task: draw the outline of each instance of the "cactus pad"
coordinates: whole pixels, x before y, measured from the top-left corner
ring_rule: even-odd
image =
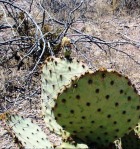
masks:
[[[66,87],[65,85],[71,84],[70,83],[72,78],[77,78],[80,76],[85,74],[88,70],[89,69],[84,63],[80,62],[79,61],[74,59],[68,60],[67,59],[62,57],[62,58],[49,57],[45,62],[45,63],[42,68],[42,73],[41,77],[42,81],[42,97],[43,102],[45,102],[51,107],[53,107],[55,103],[56,102],[51,100],[54,99],[56,99],[59,92],[61,92],[62,89],[63,91]],[[47,95],[47,99],[46,101],[46,97]]]
[[[51,111],[55,104],[55,100],[60,92],[66,88],[68,87],[65,85],[69,85],[71,81],[72,77],[74,79],[79,77],[87,72],[89,68],[82,62],[80,62],[77,60],[73,59],[69,60],[65,58],[61,58],[49,57],[45,62],[45,63],[42,68],[42,73],[41,77],[42,81],[42,91],[41,95],[42,103],[42,110],[47,127],[49,127],[51,131],[55,131],[55,133],[59,134],[59,135],[63,133],[62,127],[59,125],[57,123],[54,118],[54,116],[52,112]]]
[[[94,143],[105,146],[112,142],[116,139],[123,136],[123,135],[131,130],[135,127],[138,122],[140,118],[140,97],[137,93],[136,89],[131,83],[129,79],[116,72],[111,71],[109,72],[105,70],[100,70],[94,73],[87,73],[79,78],[75,78],[75,80],[71,79],[71,81],[63,91],[59,93],[56,99],[56,103],[53,108],[55,118],[60,125],[67,131],[71,134],[81,139],[89,144]]]
[[[53,148],[53,146],[49,141],[46,135],[37,124],[33,124],[30,119],[26,119],[21,117],[22,116],[14,115],[8,115],[7,121],[8,127],[9,125],[12,130],[13,134],[17,137],[20,142],[21,140],[22,145],[26,148],[51,148],[49,149]]]

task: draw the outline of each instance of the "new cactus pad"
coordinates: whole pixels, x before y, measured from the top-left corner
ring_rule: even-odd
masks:
[[[26,119],[20,116],[16,115],[11,115],[9,114],[7,118],[7,123],[10,128],[11,130],[12,128],[11,133],[12,131],[14,136],[15,135],[25,148],[41,148],[45,149],[49,148],[49,149],[53,148],[53,146],[48,139],[48,137],[46,135],[37,124],[33,124],[30,119]]]

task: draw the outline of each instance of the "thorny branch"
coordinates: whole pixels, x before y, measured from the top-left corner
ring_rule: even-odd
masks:
[[[31,75],[33,73],[40,61],[45,51],[46,46],[46,42],[43,36],[43,34],[39,26],[32,16],[25,10],[18,6],[17,6],[14,4],[10,2],[2,0],[0,0],[0,2],[4,3],[2,4],[7,4],[15,8],[15,9],[19,9],[21,11],[26,14],[36,27],[36,33],[37,33],[36,37],[36,41],[37,41],[36,45],[39,45],[40,40],[42,40],[43,44],[42,52],[41,53],[34,67],[30,73],[28,74]],[[40,46],[39,48],[38,46],[39,50],[41,50]],[[34,50],[33,48],[32,53]],[[41,38],[38,37],[39,35],[40,37]],[[38,34],[40,33],[40,35]],[[39,33],[38,32],[39,30]]]

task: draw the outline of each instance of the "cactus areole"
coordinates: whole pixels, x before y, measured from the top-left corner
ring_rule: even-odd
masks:
[[[112,71],[103,70],[99,70],[94,73],[86,70],[85,73],[80,75],[76,77],[71,77],[70,81],[65,82],[63,86],[61,83],[60,89],[57,93],[57,96],[50,99],[49,103],[47,108],[52,112],[47,112],[48,116],[50,115],[51,120],[57,121],[61,127],[72,135],[80,139],[89,144],[96,143],[94,144],[105,146],[112,142],[116,139],[121,137],[135,127],[140,119],[140,97],[137,92],[135,88],[131,83],[129,79],[116,72]],[[63,73],[63,78],[69,76],[73,72],[66,68],[68,72]],[[51,71],[51,75],[52,77],[55,73],[57,77],[58,77],[56,72]],[[42,96],[45,102],[45,92]],[[57,72],[59,70],[62,72],[64,71],[57,68]],[[50,90],[49,88],[44,89],[47,93],[47,89]],[[54,104],[50,104],[51,99]],[[73,66],[71,62],[71,68],[75,67]],[[46,77],[50,75],[49,71]],[[77,67],[77,70],[81,68]],[[53,96],[53,91],[51,96]],[[49,80],[47,83],[49,84]],[[76,67],[75,72],[76,74]],[[55,89],[54,92],[55,95]]]

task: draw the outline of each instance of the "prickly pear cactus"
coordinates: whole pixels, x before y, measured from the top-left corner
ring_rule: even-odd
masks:
[[[42,69],[42,92],[41,96],[43,108],[43,113],[47,126],[58,134],[63,134],[62,138],[65,134],[66,140],[70,134],[79,138],[85,142],[89,144],[97,144],[97,146],[107,146],[111,142],[123,136],[127,132],[134,128],[138,122],[140,117],[140,97],[137,93],[136,89],[131,83],[129,79],[116,72],[104,70],[100,70],[94,73],[85,65],[83,63],[73,59],[71,61],[63,58],[52,58],[47,59]]]
[[[52,109],[54,113],[55,118],[60,125],[72,135],[76,136],[84,141],[89,144],[94,142],[98,146],[102,145],[103,146],[107,146],[111,142],[118,138],[123,136],[127,132],[128,132],[134,128],[138,122],[140,118],[140,97],[137,93],[135,87],[131,83],[129,79],[116,72],[109,72],[105,70],[99,71],[92,73],[87,73],[83,76],[71,80],[70,84],[66,85],[69,87],[65,87],[65,90],[61,91],[56,99],[56,103]]]
[[[52,148],[53,149],[53,145],[49,142],[48,137],[46,135],[41,129],[38,125],[32,123],[30,119],[26,119],[20,116],[16,115],[9,115],[8,113],[7,118],[7,124],[10,128],[13,133],[13,135],[15,135],[25,148],[41,148],[45,149],[46,147],[46,149],[50,148],[50,149]]]
[[[62,127],[59,125],[57,123],[54,118],[54,116],[52,112],[52,109],[55,105],[56,100],[59,93],[66,89],[68,87],[67,85],[71,86],[70,85],[72,79],[74,80],[87,72],[89,68],[83,63],[78,61],[79,60],[71,59],[61,58],[49,57],[45,62],[42,68],[42,73],[41,77],[42,81],[42,91],[41,95],[42,103],[42,110],[47,127],[49,127],[51,131],[56,131],[54,132],[60,135],[63,134],[67,137],[66,138],[70,135],[69,134],[63,131]]]
[[[16,114],[11,114],[7,113],[1,116],[5,119],[8,127],[6,127],[9,132],[13,137],[15,141],[15,142],[19,147],[20,148],[38,148],[49,149],[53,149],[54,147],[53,146],[46,135],[41,129],[38,125],[31,123],[33,122],[29,119],[30,118],[26,119]],[[88,147],[87,145],[80,142],[80,143],[73,142],[73,140],[70,140],[66,142],[61,142],[61,145],[54,148],[56,148],[56,149],[69,148],[81,148],[88,149]]]
[[[137,127],[132,131],[128,134],[124,136],[121,140],[122,144],[122,148],[125,149],[139,149],[140,147],[140,122]]]

